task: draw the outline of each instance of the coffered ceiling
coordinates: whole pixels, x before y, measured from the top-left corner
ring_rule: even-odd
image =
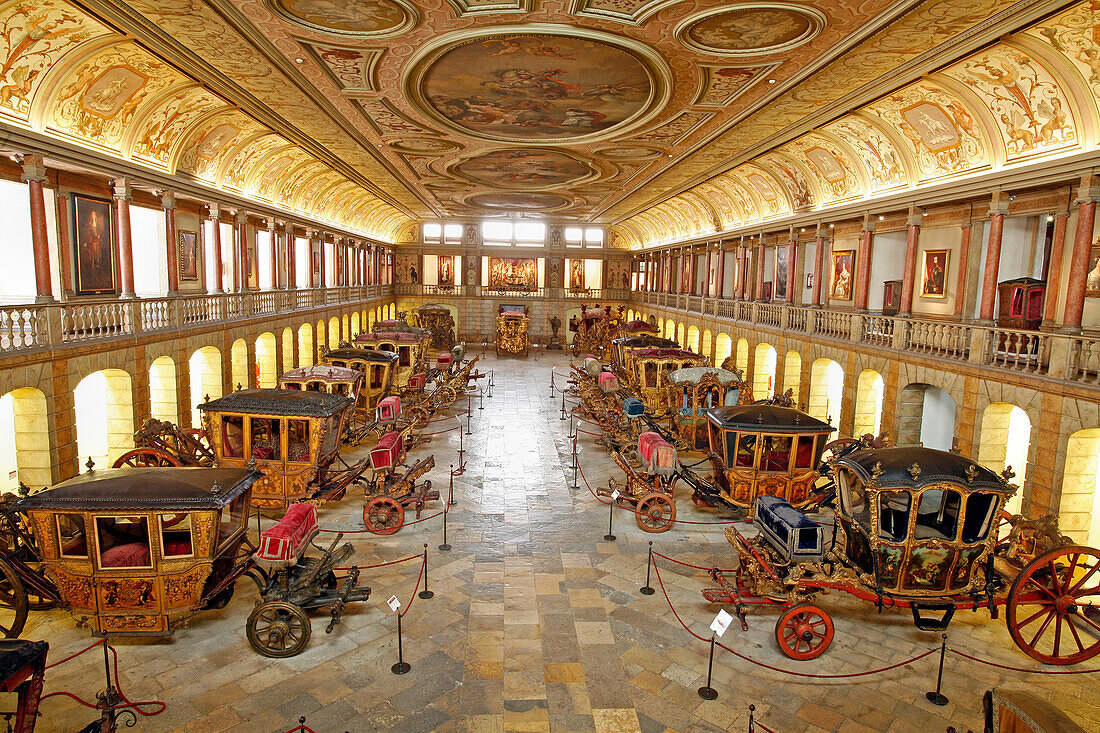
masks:
[[[677,197],[725,219],[709,195],[716,177],[813,129],[1063,5],[1025,0],[847,0],[835,2],[733,2],[713,0],[85,0],[0,0],[0,123],[28,126],[174,173],[351,226],[383,239],[400,240],[415,218],[534,212],[617,224]],[[799,150],[842,165],[853,156],[839,129]],[[780,185],[773,166],[760,185]],[[859,120],[851,121],[846,134],[860,137]]]

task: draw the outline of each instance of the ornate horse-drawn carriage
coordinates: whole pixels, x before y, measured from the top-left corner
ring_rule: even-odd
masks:
[[[642,401],[650,414],[659,419],[667,415],[672,408],[670,403],[667,377],[672,372],[693,367],[706,366],[708,362],[707,357],[679,348],[640,348],[631,350],[628,358],[632,371],[629,375],[629,383]]]
[[[367,378],[356,405],[356,409],[368,415],[375,409],[379,400],[393,392],[398,369],[399,354],[393,352],[353,347],[343,347],[326,352],[322,358],[322,364],[347,368],[362,372]]]
[[[402,471],[405,454],[405,435],[399,431],[385,434],[376,446],[371,450],[370,459],[373,475],[365,490],[367,500],[363,512],[364,523],[371,532],[384,535],[393,534],[403,526],[406,507],[413,506],[418,520],[426,501],[439,499],[439,492],[432,489],[431,480],[422,482],[418,487],[417,480],[435,466],[434,455],[424,458]]]
[[[945,630],[955,610],[987,607],[995,619],[998,605],[1006,605],[1006,624],[1015,643],[1030,657],[1049,664],[1074,664],[1100,654],[1100,550],[1074,545],[1058,534],[1052,518],[1033,523],[1020,516],[1007,519],[1013,530],[998,542],[998,532],[1004,504],[1015,492],[1008,470],[1001,477],[968,458],[942,451],[918,447],[857,449],[830,461],[840,498],[832,528],[833,546],[825,548],[826,529],[779,498],[758,497],[755,522],[761,533],[752,540],[731,527],[725,531],[741,562],[732,583],[719,570],[711,573],[721,587],[703,591],[708,601],[732,604],[744,627],[749,606],[774,604],[784,609],[775,626],[775,639],[786,656],[801,660],[816,658],[828,648],[835,634],[832,619],[814,600],[820,594],[837,589],[882,607],[911,609],[915,625],[922,630]]]
[[[354,340],[356,347],[380,351],[398,353],[397,370],[394,384],[399,389],[404,389],[409,385],[411,377],[416,374],[422,374],[426,371],[428,347],[431,341],[431,333],[426,329],[408,325],[404,321],[388,320],[377,324],[371,333],[357,335]]]
[[[522,354],[527,357],[530,344],[528,306],[520,306],[500,305],[496,322],[497,329],[495,342],[496,354],[500,355],[502,351],[508,354]]]
[[[215,453],[209,443],[203,430],[179,427],[170,422],[149,418],[134,435],[135,448],[125,453],[114,462],[112,467],[117,468],[126,466],[213,466],[216,459]]]
[[[274,553],[268,535],[285,531],[303,511],[292,508],[284,522],[261,535],[261,551],[253,556],[246,537],[252,487],[262,478],[255,472],[229,468],[123,468],[91,471],[22,499],[6,495],[0,508],[4,521],[4,547],[0,552],[0,570],[5,580],[4,600],[15,615],[5,632],[16,637],[25,623],[29,596],[41,607],[60,604],[98,636],[169,636],[199,610],[223,608],[232,597],[235,581],[247,574],[257,582],[263,600],[248,619],[248,637],[256,651],[269,656],[289,656],[302,650],[309,637],[309,620],[304,610],[326,606],[332,611],[331,631],[348,601],[366,600],[370,589],[356,587],[357,569],[340,581],[332,570],[355,552],[349,544],[336,552],[336,542],[322,558],[302,558],[304,540],[278,547],[284,554]],[[265,562],[276,571],[269,573],[260,566]]]
[[[589,311],[585,305],[581,305],[580,317],[575,316],[570,320],[569,329],[574,332],[571,348],[573,356],[591,354],[602,358],[611,341],[619,335],[619,329],[622,318],[623,307],[619,307],[617,312],[613,312],[611,305]]]
[[[453,315],[450,309],[441,305],[428,303],[414,309],[416,323],[419,327],[430,331],[431,335],[430,349],[437,351],[449,350],[454,347],[456,343],[455,324]]]
[[[706,450],[709,446],[709,436],[707,412],[710,408],[735,405],[739,402],[744,384],[737,372],[712,367],[691,367],[670,372],[668,376],[669,403],[672,408],[671,429],[693,450]]]
[[[664,532],[672,526],[676,515],[673,491],[678,475],[679,464],[676,449],[655,431],[640,433],[637,443],[637,452],[642,468],[638,471],[631,465],[624,452],[612,451],[612,458],[625,473],[627,480],[621,492],[615,480],[610,478],[607,489],[599,488],[596,495],[610,497],[618,504],[632,505],[638,526],[646,532]]]
[[[679,348],[679,344],[671,339],[664,338],[654,334],[642,334],[644,335],[625,336],[611,340],[608,356],[612,365],[622,370],[623,374],[629,381],[633,371],[632,359],[634,350],[650,348],[672,349]]]
[[[334,470],[333,465],[339,457],[340,440],[355,403],[350,398],[322,392],[269,389],[251,389],[236,392],[200,405],[206,433],[212,446],[218,466],[240,468],[255,466],[263,475],[252,488],[253,505],[285,510],[290,504],[305,500],[323,501],[341,498],[347,486],[361,475],[367,464],[366,459],[342,470]]]

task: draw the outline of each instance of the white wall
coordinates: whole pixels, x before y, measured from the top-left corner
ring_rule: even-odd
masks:
[[[883,283],[889,280],[901,280],[903,274],[907,234],[905,230],[876,234],[873,242],[869,282],[868,309],[872,311],[881,311],[883,303]]]
[[[34,303],[36,292],[28,185],[0,179],[0,220],[3,224],[3,243],[4,265],[0,270],[0,301],[7,303]]]
[[[924,447],[950,451],[953,442],[955,418],[955,403],[947,392],[934,386],[928,386],[924,393],[921,433],[921,442]]]
[[[272,260],[271,243],[274,232],[264,229],[257,229],[254,246],[256,247],[256,261],[258,269],[258,282],[260,289],[273,289],[272,274]]]
[[[163,210],[130,205],[131,236],[135,293],[140,296],[163,296],[167,291],[166,230],[166,224]]]

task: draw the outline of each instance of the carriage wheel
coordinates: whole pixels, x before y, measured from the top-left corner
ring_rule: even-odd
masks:
[[[1066,546],[1040,556],[1027,565],[1015,579],[1007,597],[1006,606],[1006,624],[1015,643],[1029,656],[1046,664],[1067,665],[1088,660],[1100,653],[1100,623],[1084,613],[1085,609],[1095,609],[1100,600],[1100,551],[1082,546]]]
[[[404,507],[400,502],[389,496],[378,496],[368,501],[364,508],[363,513],[364,522],[368,530],[375,534],[386,535],[394,534],[403,526],[404,516]]]
[[[672,525],[675,519],[676,512],[675,505],[671,498],[662,493],[654,492],[645,496],[638,502],[635,516],[638,526],[646,532],[655,533],[667,531]]]
[[[796,660],[803,661],[817,658],[827,650],[834,637],[834,627],[831,618],[826,612],[815,605],[803,602],[788,609],[777,620],[775,628],[775,638],[782,653],[789,658]]]
[[[0,558],[0,594],[5,600],[5,607],[0,610],[0,629],[6,638],[17,638],[22,631],[26,621],[28,609],[28,603],[24,585],[14,569],[4,560]]]
[[[295,656],[303,650],[308,642],[311,632],[310,620],[299,606],[281,601],[270,601],[257,606],[249,616],[246,627],[249,644],[260,654],[268,657],[281,658]]]
[[[113,468],[126,467],[179,467],[183,465],[179,459],[164,451],[154,448],[136,448],[125,453],[118,458],[112,466]]]

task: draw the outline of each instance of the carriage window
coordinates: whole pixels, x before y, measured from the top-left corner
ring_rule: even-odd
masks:
[[[381,388],[383,380],[383,367],[376,365],[372,365],[370,369],[370,388]]]
[[[300,391],[303,389],[300,383],[290,382],[285,382],[282,386],[284,389]]]
[[[956,534],[961,502],[960,494],[956,491],[935,489],[922,491],[918,505],[915,533],[915,539],[938,539],[953,540]]]
[[[757,439],[757,435],[748,433],[741,434],[737,444],[737,450],[735,460],[735,466],[740,467],[755,468],[755,458]],[[731,437],[736,433],[730,433]]]
[[[398,351],[399,351],[399,366],[409,366],[411,362],[410,359],[410,348],[406,347],[400,347]]]
[[[909,492],[903,491],[884,491],[879,494],[879,537],[890,541],[899,542],[904,541],[907,534],[909,513],[911,504],[911,496]]]
[[[869,527],[869,508],[864,486],[858,477],[852,476],[845,471],[840,471],[840,478],[842,503],[845,510],[852,519],[857,521],[865,527]]]
[[[647,362],[644,365],[645,375],[644,386],[649,387],[653,387],[658,385],[657,379],[658,369],[657,363]]]
[[[159,514],[161,537],[161,545],[164,557],[184,557],[193,555],[193,544],[191,528],[191,515],[187,513]]]
[[[266,418],[252,417],[250,422],[251,432],[251,454],[253,458],[268,460],[281,460],[281,420],[277,418]]]
[[[122,516],[118,517],[95,517],[100,566],[105,568],[151,567],[151,558],[147,518],[143,516]]]
[[[967,496],[965,516],[960,540],[965,543],[974,543],[984,540],[988,535],[998,498],[995,494],[978,492]]]
[[[323,384],[318,381],[315,381],[306,383],[306,390],[319,392],[323,391]]]
[[[329,362],[334,366],[347,368],[348,365],[345,361],[341,360],[330,359]]]
[[[808,436],[804,435],[798,437],[797,447],[794,467],[797,469],[807,469],[813,467],[814,455],[814,448],[815,436]]]
[[[222,448],[224,457],[241,458],[244,454],[244,416],[227,416],[222,417]]]
[[[309,420],[303,420],[289,419],[287,425],[288,431],[287,448],[289,461],[298,462],[306,462],[310,461],[309,444]]]
[[[761,455],[761,470],[766,471],[784,472],[789,471],[791,446],[792,441],[790,436],[783,436],[769,435],[763,437],[763,449]]]
[[[340,436],[339,428],[340,420],[340,416],[330,417],[326,422],[326,430],[319,451],[319,455],[330,455],[337,449]]]
[[[708,421],[709,445],[710,450],[721,453],[721,445],[719,432],[716,426]],[[728,459],[728,455],[723,458]],[[728,464],[728,460],[726,460],[727,466]]]
[[[84,516],[79,514],[57,514],[56,519],[59,551],[62,557],[73,557],[88,558],[87,539],[85,535],[85,525]]]
[[[220,509],[219,524],[219,544],[231,536],[244,525],[247,515],[249,492],[245,492],[238,496],[227,506]]]

